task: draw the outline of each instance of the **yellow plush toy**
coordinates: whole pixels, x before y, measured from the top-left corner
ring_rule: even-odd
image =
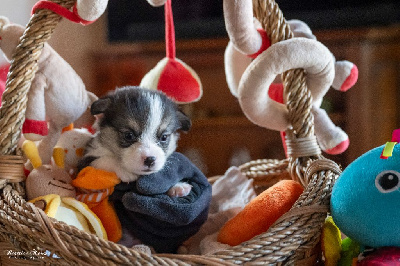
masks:
[[[54,218],[59,221],[65,222],[66,224],[74,226],[81,230],[91,233],[95,233],[100,238],[107,240],[107,235],[105,230],[99,218],[89,209],[87,205],[71,197],[61,197],[55,194],[50,194],[44,196],[38,197],[29,201],[38,207],[43,209],[46,214],[50,217]]]
[[[63,149],[55,148],[53,154],[55,165],[43,165],[36,146],[32,141],[27,140],[23,143],[22,148],[26,156],[31,162],[34,168],[27,177],[26,184],[26,188],[28,200],[36,206],[44,211],[48,216],[76,227],[86,232],[95,234],[100,238],[107,240],[107,233],[100,220],[95,213],[91,211],[87,205],[75,199],[76,192],[74,187],[71,184],[71,178],[67,172],[63,169],[64,163],[63,161],[64,153]]]
[[[341,240],[341,235],[339,230],[333,221],[332,217],[330,216],[326,218],[326,219],[322,229],[321,242],[321,246],[325,259],[325,266],[336,266],[340,258],[341,246],[342,238]]]

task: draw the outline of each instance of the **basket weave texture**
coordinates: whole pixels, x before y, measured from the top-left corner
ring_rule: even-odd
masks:
[[[42,9],[33,14],[14,54],[8,76],[0,114],[0,265],[38,265],[45,264],[68,265],[188,265],[199,264],[214,265],[255,264],[264,265],[297,264],[312,265],[320,258],[319,244],[321,228],[329,210],[330,195],[334,183],[341,171],[337,164],[323,157],[315,140],[311,104],[311,96],[305,85],[305,75],[302,69],[291,70],[283,74],[287,104],[292,128],[286,132],[289,158],[284,160],[269,159],[253,161],[241,166],[242,172],[256,184],[263,186],[275,182],[283,176],[289,176],[305,185],[305,190],[289,212],[282,217],[266,232],[242,244],[209,256],[165,254],[148,255],[102,239],[50,218],[39,209],[25,201],[23,158],[17,146],[25,116],[28,90],[37,69],[37,62],[44,43],[50,38],[61,17],[51,11]],[[293,37],[277,4],[272,0],[253,0],[254,14],[268,33],[272,44]],[[69,9],[75,4],[75,0],[51,0]]]

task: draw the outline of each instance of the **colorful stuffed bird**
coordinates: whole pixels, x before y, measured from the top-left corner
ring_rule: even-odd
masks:
[[[400,144],[399,130],[395,130],[393,133],[392,141],[384,145],[371,150],[366,153],[357,159],[346,168],[335,184],[333,188],[331,200],[331,210],[333,219],[341,231],[346,235],[363,246],[376,248],[388,246],[400,247],[400,210],[399,206],[400,198]]]

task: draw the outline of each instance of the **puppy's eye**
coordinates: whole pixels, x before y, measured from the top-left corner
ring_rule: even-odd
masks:
[[[160,141],[162,142],[166,142],[169,138],[170,135],[168,134],[162,134],[161,138],[160,136]]]
[[[124,140],[130,142],[134,141],[135,139],[135,134],[132,132],[125,132],[123,136],[124,136]]]

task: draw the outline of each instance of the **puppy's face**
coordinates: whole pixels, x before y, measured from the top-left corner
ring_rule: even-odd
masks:
[[[93,103],[91,109],[92,114],[96,115],[100,115],[99,122],[99,142],[106,148],[111,151],[116,160],[120,162],[122,167],[131,173],[138,175],[147,175],[158,171],[163,168],[167,158],[171,153],[175,151],[178,138],[177,130],[180,129],[186,132],[190,127],[190,122],[189,118],[179,111],[176,105],[163,94],[155,91],[147,90],[136,87],[125,87],[116,90],[114,94],[101,99]]]

